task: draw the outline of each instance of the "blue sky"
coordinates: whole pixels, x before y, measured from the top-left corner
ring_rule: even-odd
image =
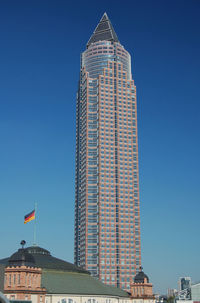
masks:
[[[168,287],[177,287],[177,281],[180,276],[191,276],[194,283],[200,280],[200,268],[199,257],[200,243],[199,238],[200,222],[199,218],[200,208],[199,188],[200,154],[199,126],[200,108],[200,61],[199,57],[200,51],[200,1],[169,0],[91,1],[37,0],[19,1],[0,1],[0,143],[0,193],[1,213],[0,236],[4,243],[1,247],[0,258],[8,256],[19,247],[19,242],[24,238],[30,246],[33,241],[33,222],[23,225],[23,216],[33,209],[35,200],[38,204],[37,229],[38,244],[49,250],[56,256],[73,262],[74,181],[75,163],[75,99],[79,76],[80,54],[102,15],[106,10],[121,43],[131,53],[133,75],[137,88],[138,106],[139,152],[142,248],[142,264],[154,285],[154,290],[165,293]]]

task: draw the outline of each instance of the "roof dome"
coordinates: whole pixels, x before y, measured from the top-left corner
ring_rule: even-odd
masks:
[[[20,249],[16,252],[9,258],[0,259],[0,267],[2,263],[5,266],[19,266],[23,265],[41,268],[42,269],[46,269],[71,272],[79,273],[83,273],[89,275],[91,273],[84,269],[73,264],[58,258],[52,256],[50,252],[47,250],[38,246],[32,246],[25,248],[23,246],[25,245],[25,241],[21,241],[22,248]]]
[[[110,286],[105,284],[91,276],[89,272],[82,268],[76,266],[70,263],[52,256],[50,252],[47,250],[37,246],[32,246],[27,248],[23,248],[24,244],[22,244],[22,248],[20,249],[9,258],[7,258],[0,260],[0,270],[5,268],[5,266],[9,266],[10,261],[12,261],[14,265],[19,265],[21,261],[26,262],[25,266],[31,260],[35,262],[35,266],[42,269],[41,278],[41,287],[46,289],[47,293],[54,294],[71,294],[76,296],[79,295],[104,296],[111,296],[115,298],[128,298],[129,294],[125,291],[121,289]]]
[[[141,270],[143,269],[141,265],[140,267],[140,270],[136,275],[134,279],[134,282],[137,283],[142,283],[146,282],[144,281],[146,278],[147,282],[148,283],[149,283],[149,279],[148,276]]]
[[[66,261],[53,257],[49,251],[45,249],[38,246],[31,246],[26,248],[26,251],[31,254],[34,258],[36,266],[41,268],[61,270],[68,271],[83,273],[89,274],[89,272],[84,269]]]
[[[24,250],[24,246],[26,242],[23,239],[20,244],[22,245],[22,249],[21,247],[18,251],[11,255],[11,256],[8,261],[8,266],[26,266],[35,267],[35,260],[33,256],[25,249]]]
[[[36,254],[49,255],[51,256],[50,252],[47,250],[38,246],[32,246],[27,248],[26,247],[26,251],[31,254],[33,255]]]

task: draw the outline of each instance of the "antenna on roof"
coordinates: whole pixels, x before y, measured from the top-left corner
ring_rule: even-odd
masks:
[[[35,208],[34,206],[35,211],[35,215],[34,228],[34,235],[33,240],[34,238],[33,242],[33,246],[37,246],[36,237],[36,224],[37,218],[36,220],[37,216],[36,218],[37,208],[37,204],[35,201]]]

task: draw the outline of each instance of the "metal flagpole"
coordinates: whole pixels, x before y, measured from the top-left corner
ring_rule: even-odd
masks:
[[[33,245],[36,246],[37,246],[36,239],[36,223],[37,209],[37,203],[35,203],[35,214],[34,227],[34,240]]]

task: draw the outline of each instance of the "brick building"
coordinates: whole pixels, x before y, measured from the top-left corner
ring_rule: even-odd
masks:
[[[21,248],[10,257],[0,260],[0,289],[3,289],[4,295],[13,303],[27,302],[28,303],[156,303],[152,293],[152,284],[150,284],[147,276],[141,271],[137,274],[134,281],[130,286],[131,292],[125,291],[119,288],[113,287],[105,284],[91,276],[89,272],[66,261],[53,257],[48,250],[36,246],[25,248]]]
[[[137,115],[136,88],[131,71],[131,56],[120,42],[108,17],[105,12],[87,44],[86,49],[81,55],[81,61],[80,80],[77,95],[76,154],[76,183],[75,206],[75,264],[89,270],[93,276],[107,284],[125,289],[130,291],[130,279],[135,276],[141,264],[140,226],[139,184],[138,161]]]

